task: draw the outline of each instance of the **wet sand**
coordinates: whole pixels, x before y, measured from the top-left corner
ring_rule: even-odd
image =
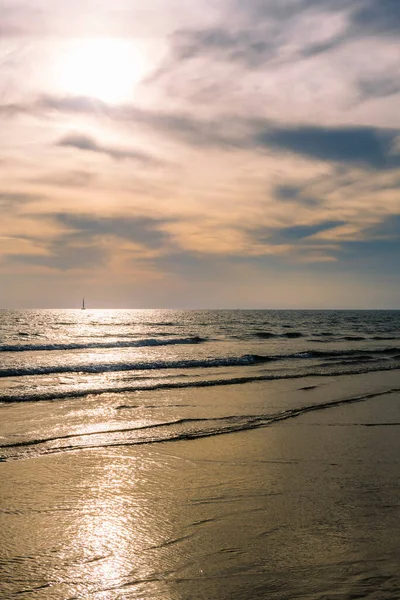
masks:
[[[0,597],[5,600],[14,598],[63,600],[77,598],[112,600],[128,598],[178,600],[260,598],[318,600],[365,598],[371,600],[394,600],[400,597],[399,449],[400,393],[392,393],[358,402],[306,413],[264,428],[200,439],[141,446],[78,451],[0,464]],[[348,377],[336,383],[354,394],[366,385],[364,380]],[[325,388],[296,391],[292,385],[292,394],[326,394],[327,400],[336,393]],[[379,386],[384,390],[387,379]]]

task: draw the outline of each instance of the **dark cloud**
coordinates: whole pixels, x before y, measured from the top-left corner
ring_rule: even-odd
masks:
[[[104,249],[96,245],[78,245],[74,246],[69,244],[68,241],[61,238],[55,243],[49,246],[47,255],[18,254],[9,254],[5,259],[9,262],[27,265],[41,266],[63,271],[101,266],[107,262],[107,253]]]
[[[342,13],[348,17],[348,27],[346,36],[343,40],[373,32],[377,34],[398,36],[400,25],[400,4],[398,0],[273,0],[248,0],[245,4],[239,0],[234,0],[234,6],[242,15],[243,20],[255,24],[268,20],[276,21],[281,27],[307,13],[325,13],[328,20],[334,13]]]
[[[274,191],[274,195],[278,200],[295,202],[299,204],[310,206],[314,206],[318,204],[318,200],[305,194],[303,188],[299,186],[291,185],[280,185],[275,187]]]
[[[100,241],[115,238],[128,240],[150,249],[159,248],[168,241],[168,235],[160,229],[165,221],[143,217],[102,217],[96,218],[89,215],[76,215],[68,213],[60,213],[53,215],[41,215],[41,219],[47,219],[57,223],[70,231],[61,234],[46,247],[47,255],[16,254],[7,256],[8,262],[36,265],[64,271],[76,269],[102,266],[107,264],[112,248],[108,245],[102,245]],[[33,240],[39,244],[41,240]]]
[[[153,82],[164,84],[172,95],[181,94],[198,102],[228,95],[241,89],[240,81],[219,76],[218,65],[225,64],[250,71],[276,67],[284,63],[293,64],[320,54],[330,53],[339,47],[359,39],[369,40],[371,36],[384,37],[400,31],[400,0],[278,0],[250,0],[246,2],[235,0],[230,3],[225,17],[211,27],[199,29],[194,28],[177,31],[171,38],[169,59],[153,76]],[[379,97],[397,93],[399,89],[399,78],[397,73],[389,73],[387,77],[372,77],[370,81],[362,81],[359,85],[362,100],[372,96]],[[322,30],[324,21],[328,23],[335,15],[341,15],[342,20],[337,20],[337,27],[332,32],[331,37],[301,36],[297,42],[293,37],[293,30],[300,32],[304,17],[305,32],[307,32],[307,18],[320,20]],[[191,65],[197,76],[193,79],[188,73]]]
[[[303,13],[308,11],[323,10],[329,13],[333,13],[347,8],[358,0],[335,0],[335,3],[330,0],[249,0],[244,4],[239,0],[234,0],[233,4],[240,13],[246,13],[251,16],[252,20],[258,20],[272,19],[280,21],[286,21],[291,18],[296,19]]]
[[[305,57],[304,58],[315,56],[319,54],[323,54],[331,51],[338,47],[348,40],[347,32],[342,34],[340,34],[325,42],[318,43],[314,43],[307,45],[301,49],[298,53],[299,58]]]
[[[218,27],[200,30],[184,30],[176,32],[172,39],[172,60],[161,70],[160,74],[167,72],[178,62],[184,61],[198,57],[211,56],[215,59],[228,62],[239,62],[244,64],[248,67],[259,67],[268,60],[276,56],[278,51],[275,39],[276,34],[271,31],[269,26],[260,28],[230,31],[226,28]]]
[[[95,218],[89,215],[75,215],[68,213],[62,213],[49,216],[65,227],[69,228],[73,231],[67,235],[68,240],[73,241],[85,241],[97,239],[101,237],[114,237],[129,240],[150,248],[158,248],[168,240],[168,235],[161,229],[166,220],[147,218],[149,217],[101,217]]]
[[[400,214],[396,215],[391,215],[383,220],[379,223],[369,227],[363,231],[368,239],[377,239],[396,240],[400,245]]]
[[[171,38],[171,55],[169,60],[155,75],[156,79],[161,76],[170,75],[179,64],[195,58],[207,57],[217,61],[242,64],[249,69],[258,69],[272,60],[289,61],[330,51],[348,39],[346,28],[323,41],[319,42],[304,40],[303,46],[296,47],[291,38],[293,26],[296,26],[300,18],[308,12],[314,15],[318,13],[328,19],[335,13],[348,10],[353,4],[348,0],[295,0],[269,0],[250,0],[246,2],[235,0],[229,4],[224,20],[211,27],[199,29],[194,28],[176,31]],[[288,47],[292,48],[288,55]]]
[[[157,133],[169,136],[193,146],[231,150],[274,150],[287,151],[320,160],[351,165],[361,165],[378,169],[388,169],[400,166],[400,155],[393,152],[393,144],[400,131],[359,126],[349,127],[332,127],[306,126],[282,127],[263,119],[250,117],[238,117],[232,114],[210,120],[199,119],[186,112],[169,113],[161,111],[148,111],[129,105],[113,107],[97,102],[93,105],[88,98],[68,98],[46,97],[24,107],[25,112],[37,111],[39,105],[45,115],[45,107],[62,112],[78,112],[82,114],[97,116],[99,105],[107,112],[107,117],[127,124],[149,128]],[[157,164],[157,159],[141,152],[102,145],[92,138],[83,134],[69,134],[57,143],[62,146],[69,146],[86,151],[103,153],[114,159],[122,159],[127,158],[149,163]]]
[[[358,2],[352,15],[352,25],[367,32],[372,32],[387,35],[394,35],[398,40],[400,28],[400,4],[399,0],[363,0],[362,2]]]
[[[364,79],[359,81],[358,85],[360,93],[363,99],[385,97],[397,94],[400,92],[400,75],[393,74],[383,78],[379,77],[374,79]]]
[[[318,233],[329,230],[334,229],[345,224],[343,221],[326,221],[313,225],[297,225],[281,229],[278,233],[278,236],[286,241],[292,242],[305,239]]]
[[[300,187],[296,186],[288,185],[283,185],[275,187],[275,197],[281,200],[293,200],[297,199],[300,195],[302,191]]]
[[[370,274],[374,272],[379,273],[379,275],[389,274],[393,277],[392,282],[399,281],[399,270],[398,266],[400,253],[400,215],[390,215],[381,220],[381,221],[363,229],[361,239],[347,240],[341,240],[338,249],[335,253],[339,259],[338,266],[341,270],[350,270],[350,273],[356,265],[358,272],[364,271]]]
[[[71,147],[81,150],[97,153],[104,154],[116,160],[129,159],[145,163],[157,163],[156,159],[142,152],[135,150],[129,150],[100,144],[90,137],[83,134],[69,134],[61,139],[57,144],[58,146]]]
[[[272,244],[272,245],[293,244],[300,243],[304,240],[309,240],[307,239],[318,233],[336,228],[345,224],[343,221],[324,221],[311,225],[297,225],[276,229],[266,229],[264,228],[253,231],[253,234],[258,242]],[[323,240],[318,240],[318,244],[323,245]]]
[[[366,127],[358,127],[334,128],[305,126],[292,128],[275,128],[267,129],[257,136],[258,142],[266,147],[284,150],[321,160],[336,162],[342,162],[350,164],[362,164],[375,168],[385,168],[398,167],[400,163],[400,156],[391,154],[391,148],[397,132]]]
[[[41,197],[35,194],[29,193],[18,192],[14,193],[4,191],[3,193],[0,189],[0,212],[14,210],[20,206],[25,205],[31,202],[39,200]]]
[[[339,255],[340,261],[338,264],[342,269],[352,272],[355,266],[358,274],[363,271],[370,276],[375,273],[382,277],[386,274],[391,276],[390,281],[392,285],[397,287],[397,302],[392,305],[398,307],[400,302],[399,283],[400,283],[399,270],[400,240],[388,239],[390,240],[365,240],[342,242]]]
[[[399,166],[400,162],[399,157],[391,153],[391,146],[395,137],[398,132],[368,127],[350,127],[336,128],[304,126],[305,127],[280,128],[256,118],[237,118],[229,115],[216,121],[204,121],[184,113],[169,113],[147,111],[128,106],[110,109],[115,119],[143,125],[180,139],[193,146],[217,147],[223,149],[278,149],[292,152],[321,160],[351,164],[363,164],[370,167],[383,169]],[[67,139],[67,143],[89,150],[106,151],[91,139],[84,136],[77,136],[72,139]],[[93,109],[84,99],[75,99],[70,100],[60,99],[60,108],[65,109],[71,103],[74,111],[80,107],[83,112]],[[55,98],[48,102],[54,107],[58,105]]]

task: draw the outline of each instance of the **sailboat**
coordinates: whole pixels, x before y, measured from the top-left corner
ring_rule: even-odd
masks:
[[[85,310],[85,300],[83,297],[82,301],[82,305],[81,310]]]

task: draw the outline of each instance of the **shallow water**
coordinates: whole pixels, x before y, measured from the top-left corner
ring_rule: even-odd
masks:
[[[398,562],[400,557],[398,427],[387,423],[400,423],[399,396],[392,395],[304,414],[264,429],[167,444],[122,447],[69,453],[2,463],[1,507],[2,548],[0,566],[2,598],[89,598],[114,600],[121,598],[279,598],[325,599],[336,598],[399,598]]]
[[[399,312],[363,312],[175,311],[9,311],[1,314],[0,430],[0,598],[53,599],[91,598],[101,600],[164,598],[168,600],[254,598],[319,600],[364,598],[393,600],[400,597],[399,454],[398,429],[400,422],[400,374],[396,356],[399,332]],[[342,365],[344,356],[353,358],[351,364]],[[292,329],[296,336],[282,335]]]

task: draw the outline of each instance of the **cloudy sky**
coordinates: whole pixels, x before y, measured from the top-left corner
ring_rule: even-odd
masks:
[[[392,0],[150,0],[3,0],[0,6],[0,307],[79,307],[83,295],[90,307],[400,308],[400,1]]]

